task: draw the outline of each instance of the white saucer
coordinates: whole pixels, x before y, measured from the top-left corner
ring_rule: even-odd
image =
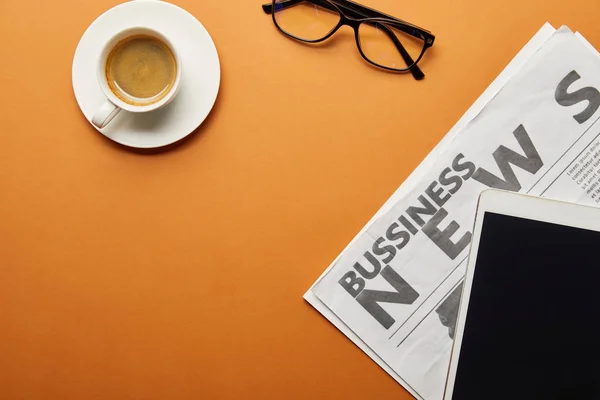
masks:
[[[154,112],[138,114],[122,111],[106,128],[97,130],[110,139],[124,145],[137,148],[154,148],[169,145],[189,135],[202,123],[212,109],[218,93],[220,81],[220,64],[216,48],[209,34],[200,22],[186,11],[172,4],[161,1],[136,0],[121,4],[105,12],[92,23],[81,38],[75,53],[72,69],[72,77],[74,93],[80,108],[87,120],[91,121],[93,115],[105,100],[96,77],[97,58],[102,48],[111,37],[121,30],[139,25],[147,25],[164,34],[173,44],[180,56],[182,65],[182,77],[180,90],[175,99],[167,106]]]

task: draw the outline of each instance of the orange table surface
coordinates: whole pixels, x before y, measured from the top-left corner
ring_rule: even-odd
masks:
[[[0,5],[0,131],[0,399],[343,399],[408,398],[412,397],[349,340],[301,298],[305,291],[545,21],[581,31],[593,44],[600,45],[600,3],[596,0],[413,1],[369,0],[368,5],[431,30],[438,37],[420,65],[427,77],[422,81],[373,69],[360,58],[350,28],[343,28],[326,46],[303,46],[281,35],[256,1],[174,1],[197,17],[211,33],[221,57],[222,83],[216,105],[206,122],[188,139],[166,151],[137,153],[108,141],[90,126],[76,104],[71,84],[71,65],[76,44],[89,24],[118,0],[1,0]]]

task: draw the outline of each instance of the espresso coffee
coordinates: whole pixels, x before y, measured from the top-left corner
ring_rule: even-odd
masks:
[[[160,100],[169,93],[175,83],[177,72],[177,65],[175,57],[169,46],[153,36],[147,35],[135,35],[127,38],[118,43],[111,51],[107,59],[105,73],[108,84],[112,92],[120,99],[129,104],[136,105],[145,105],[152,104]]]

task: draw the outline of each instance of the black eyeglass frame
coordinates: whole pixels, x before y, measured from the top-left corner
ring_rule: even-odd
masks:
[[[286,0],[279,2],[274,0],[270,3],[261,5],[264,12],[272,15],[273,22],[278,29],[287,36],[306,43],[318,43],[326,40],[336,33],[341,27],[346,25],[352,27],[355,33],[356,44],[363,59],[376,67],[395,72],[411,72],[414,78],[418,80],[423,79],[424,75],[417,64],[422,58],[426,50],[434,44],[435,37],[431,32],[415,25],[354,2],[350,0]],[[289,7],[305,1],[338,12],[340,16],[339,22],[328,34],[321,38],[313,40],[309,40],[298,37],[284,30],[277,22],[274,11],[279,7]],[[360,44],[359,28],[362,23],[377,23],[395,44],[407,65],[406,69],[394,68],[379,64],[369,59],[364,53]],[[417,59],[413,60],[397,37],[385,24],[390,25],[416,38],[423,40],[424,44],[420,54]]]

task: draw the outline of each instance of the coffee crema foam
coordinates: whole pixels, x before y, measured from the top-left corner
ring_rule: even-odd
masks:
[[[155,103],[165,97],[170,91],[175,83],[177,72],[177,65],[175,57],[170,47],[159,39],[149,35],[132,35],[119,42],[111,51],[107,59],[105,73],[108,84],[112,92],[121,100],[132,105],[147,105]]]

